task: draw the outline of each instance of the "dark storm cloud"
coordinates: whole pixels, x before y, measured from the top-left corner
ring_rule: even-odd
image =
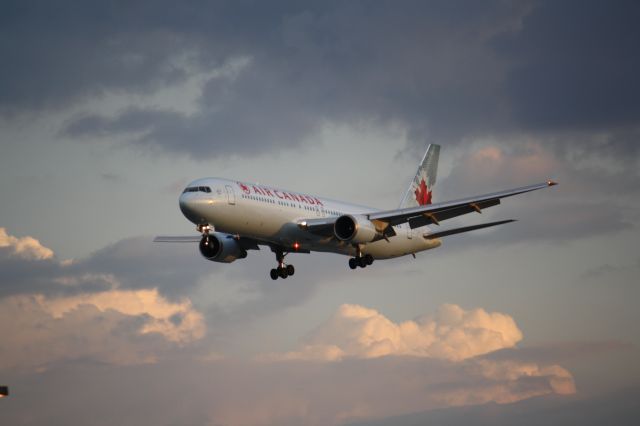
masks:
[[[235,153],[244,154],[294,145],[324,122],[350,123],[362,119],[406,124],[412,140],[421,144],[425,139],[454,144],[466,136],[504,133],[522,127],[528,131],[556,129],[618,132],[627,127],[637,127],[640,110],[639,86],[636,81],[640,66],[635,50],[640,34],[636,23],[640,10],[636,2],[537,2],[512,5],[502,2],[445,1],[419,2],[326,2],[320,3],[280,2],[227,2],[149,3],[142,1],[124,6],[117,2],[7,3],[4,8],[0,49],[4,65],[0,70],[0,110],[11,112],[65,105],[105,93],[150,93],[199,72],[207,72],[241,56],[251,61],[232,78],[212,77],[202,92],[197,113],[187,116],[164,107],[151,109],[130,108],[110,117],[87,114],[66,125],[61,134],[75,137],[118,136],[138,144],[150,145],[196,157]],[[613,146],[632,147],[635,138],[616,137]]]
[[[72,101],[100,94],[110,90],[122,90],[142,92],[181,78],[184,72],[168,63],[167,51],[185,49],[182,37],[167,30],[170,16],[164,22],[158,19],[158,10],[168,10],[160,4],[145,11],[134,5],[124,10],[118,1],[92,2],[61,1],[57,3],[8,1],[3,3],[3,10],[0,27],[0,50],[4,63],[0,70],[0,107],[9,112],[27,109],[65,105]],[[149,17],[149,24],[142,30],[136,29],[145,15]]]
[[[495,42],[497,51],[515,64],[508,74],[505,84],[506,92],[513,106],[513,114],[518,121],[527,127],[538,128],[572,128],[593,129],[631,125],[638,126],[640,118],[640,86],[637,81],[640,70],[640,57],[637,53],[637,47],[640,40],[640,27],[636,24],[640,18],[640,3],[624,0],[605,2],[595,0],[575,2],[567,1],[540,1],[524,19],[522,30],[498,38]]]
[[[363,119],[406,123],[414,134],[454,139],[500,120],[501,108],[486,108],[500,103],[496,96],[501,70],[485,42],[496,33],[509,30],[526,8],[506,6],[501,2],[407,2],[400,9],[395,2],[367,3],[362,2],[309,4],[291,3],[191,3],[176,9],[173,4],[141,3],[122,8],[113,3],[90,5],[23,6],[15,3],[6,17],[2,50],[9,65],[2,70],[3,94],[0,103],[7,112],[65,104],[105,93],[147,93],[185,78],[190,68],[205,72],[238,57],[250,57],[251,62],[232,80],[214,78],[205,86],[197,115],[187,117],[168,110],[126,110],[115,117],[85,116],[67,126],[65,134],[76,136],[114,135],[137,130],[145,134],[133,141],[156,144],[165,149],[200,156],[232,151],[267,150],[270,146],[294,144],[325,121],[347,122]],[[191,53],[188,65],[178,65],[175,60],[179,53]]]

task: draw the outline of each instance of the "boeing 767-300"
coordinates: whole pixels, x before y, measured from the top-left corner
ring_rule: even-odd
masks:
[[[285,256],[290,253],[330,252],[349,256],[350,269],[363,268],[372,264],[374,260],[410,255],[441,246],[441,237],[508,223],[514,220],[504,220],[432,232],[428,225],[439,225],[443,221],[469,213],[480,212],[484,209],[500,204],[500,199],[556,185],[552,180],[533,185],[445,202],[432,203],[432,191],[435,185],[440,146],[432,144],[427,149],[415,175],[398,208],[393,210],[381,210],[269,186],[217,178],[203,178],[191,182],[180,195],[179,206],[185,217],[196,225],[198,236],[161,236],[154,239],[158,242],[198,242],[200,253],[208,260],[225,263],[245,258],[248,250],[258,250],[260,245],[270,247],[275,254],[278,266],[270,271],[271,279],[286,278],[295,272],[293,265],[285,263]]]

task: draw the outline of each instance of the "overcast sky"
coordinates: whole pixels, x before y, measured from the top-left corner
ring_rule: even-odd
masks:
[[[466,424],[471,415],[481,424],[545,423],[580,424],[635,424],[639,415],[640,257],[638,249],[640,209],[640,7],[636,1],[455,1],[333,2],[83,1],[29,2],[3,0],[0,17],[0,384],[10,385],[11,397],[0,401],[0,424],[139,425]],[[273,253],[264,249],[229,265],[207,262],[192,245],[153,245],[153,235],[187,235],[195,231],[178,209],[177,198],[187,182],[206,175],[241,179],[381,208],[396,207],[428,142],[442,145],[434,202],[556,179],[560,186],[506,200],[501,206],[442,224],[450,227],[511,218],[519,221],[496,229],[449,237],[439,249],[350,271],[346,257],[328,254],[292,255],[296,277],[272,282],[267,273],[275,264]]]

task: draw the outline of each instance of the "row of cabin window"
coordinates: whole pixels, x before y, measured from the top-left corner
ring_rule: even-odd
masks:
[[[274,204],[276,203],[275,201],[267,198],[248,195],[242,195],[243,198],[253,199],[259,201],[268,202]],[[287,206],[296,207],[296,205],[292,203],[288,203],[280,201],[277,202],[280,205]],[[316,210],[310,207],[298,205],[299,208],[303,208],[310,211],[314,211]],[[326,210],[325,212],[330,214],[339,215],[340,213],[333,211]]]

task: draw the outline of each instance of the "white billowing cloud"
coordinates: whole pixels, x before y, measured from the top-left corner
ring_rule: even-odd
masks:
[[[523,336],[510,315],[478,309],[464,309],[455,305],[443,305],[432,315],[395,323],[376,310],[357,305],[342,305],[333,316],[310,334],[294,352],[263,357],[263,362],[225,357],[219,346],[202,353],[206,328],[204,317],[187,299],[167,300],[154,288],[128,289],[136,275],[116,267],[95,269],[94,263],[64,264],[26,249],[18,250],[18,239],[4,234],[3,261],[23,267],[14,270],[27,276],[17,281],[22,286],[0,297],[0,371],[17,372],[50,369],[45,381],[59,377],[76,392],[55,401],[47,399],[38,406],[50,405],[41,418],[64,407],[69,413],[76,412],[78,397],[87,402],[86,414],[94,420],[106,393],[123,397],[120,403],[129,406],[139,395],[122,389],[153,388],[155,406],[174,407],[158,415],[156,423],[172,418],[175,424],[193,414],[193,423],[286,425],[305,424],[329,425],[431,409],[489,402],[505,403],[553,393],[571,393],[575,390],[571,375],[560,366],[481,356],[496,350],[513,347]],[[162,386],[169,382],[186,391],[177,392],[188,412],[174,412],[176,395],[168,397]],[[112,400],[103,416],[105,423],[114,423]],[[70,368],[60,376],[55,374],[62,362]],[[125,246],[125,258],[135,253],[135,246]],[[23,246],[42,247],[25,238]],[[169,355],[181,347],[179,361]],[[125,378],[110,382],[110,372]],[[81,360],[91,361],[80,369],[74,366]],[[96,375],[88,386],[86,374]],[[150,422],[146,411],[140,423]],[[150,402],[146,391],[141,405]],[[30,276],[29,265],[34,265],[35,273]],[[130,418],[122,418],[120,423],[132,422]],[[104,391],[109,382],[114,388]]]
[[[39,241],[29,236],[20,238],[8,235],[4,227],[0,227],[0,248],[8,248],[15,256],[26,259],[40,260],[53,258],[54,254],[52,250],[41,245]]]
[[[54,362],[79,359],[90,359],[113,364],[125,365],[155,362],[159,353],[168,349],[195,341],[203,337],[205,333],[205,323],[202,315],[193,308],[190,301],[185,300],[176,303],[168,302],[154,289],[133,291],[115,290],[69,297],[47,297],[39,294],[12,296],[0,300],[0,334],[2,341],[0,348],[0,369],[22,368],[26,369],[43,367]]]
[[[5,228],[0,228],[0,245],[3,260],[10,269],[13,261],[23,266],[12,272],[23,276],[10,275],[4,282],[7,296],[0,299],[0,369],[19,368],[27,370],[44,367],[52,363],[70,360],[85,359],[121,365],[155,362],[166,350],[199,340],[205,335],[206,327],[203,315],[194,308],[188,299],[170,301],[164,298],[156,288],[129,290],[122,285],[122,275],[115,271],[111,273],[95,272],[88,268],[74,268],[72,262],[58,262],[50,250],[31,237],[18,238],[8,235]],[[19,285],[12,285],[11,279],[16,279]],[[31,276],[29,265],[36,271]],[[49,269],[38,269],[44,265]]]
[[[434,316],[424,316],[417,319],[398,323],[394,323],[376,310],[357,305],[343,304],[334,316],[311,334],[300,349],[282,355],[283,359],[300,359],[324,361],[337,361],[346,357],[365,358],[373,358],[390,355],[405,355],[435,358],[457,361],[505,348],[513,347],[522,338],[522,334],[512,318],[508,315],[496,312],[489,313],[482,309],[465,310],[457,305],[449,304],[442,305]]]
[[[73,297],[63,298],[47,299],[42,296],[35,297],[42,307],[55,319],[61,318],[66,314],[84,305],[93,305],[100,311],[114,310],[128,316],[139,316],[144,315],[146,319],[144,326],[139,330],[140,334],[153,333],[159,333],[168,340],[178,343],[184,343],[201,338],[204,334],[204,324],[202,315],[193,309],[190,301],[184,300],[178,303],[171,303],[158,294],[157,289],[126,291],[115,290],[92,294],[85,294]]]
[[[317,424],[339,424],[360,419],[382,417],[429,409],[489,403],[512,403],[536,396],[575,393],[574,377],[565,369],[555,364],[543,364],[511,358],[493,359],[485,355],[498,350],[512,347],[524,337],[511,316],[478,308],[466,310],[457,305],[447,304],[440,306],[434,315],[425,315],[413,320],[395,323],[377,311],[363,306],[345,304],[328,320],[311,333],[297,350],[281,354],[271,354],[262,358],[265,370],[277,368],[279,387],[273,385],[258,396],[248,396],[249,402],[231,401],[215,413],[223,424],[283,424],[283,418],[294,419],[290,424],[315,418]],[[284,412],[265,409],[256,414],[250,407],[282,407],[285,400],[290,402],[285,417]],[[296,386],[296,392],[283,391]]]

